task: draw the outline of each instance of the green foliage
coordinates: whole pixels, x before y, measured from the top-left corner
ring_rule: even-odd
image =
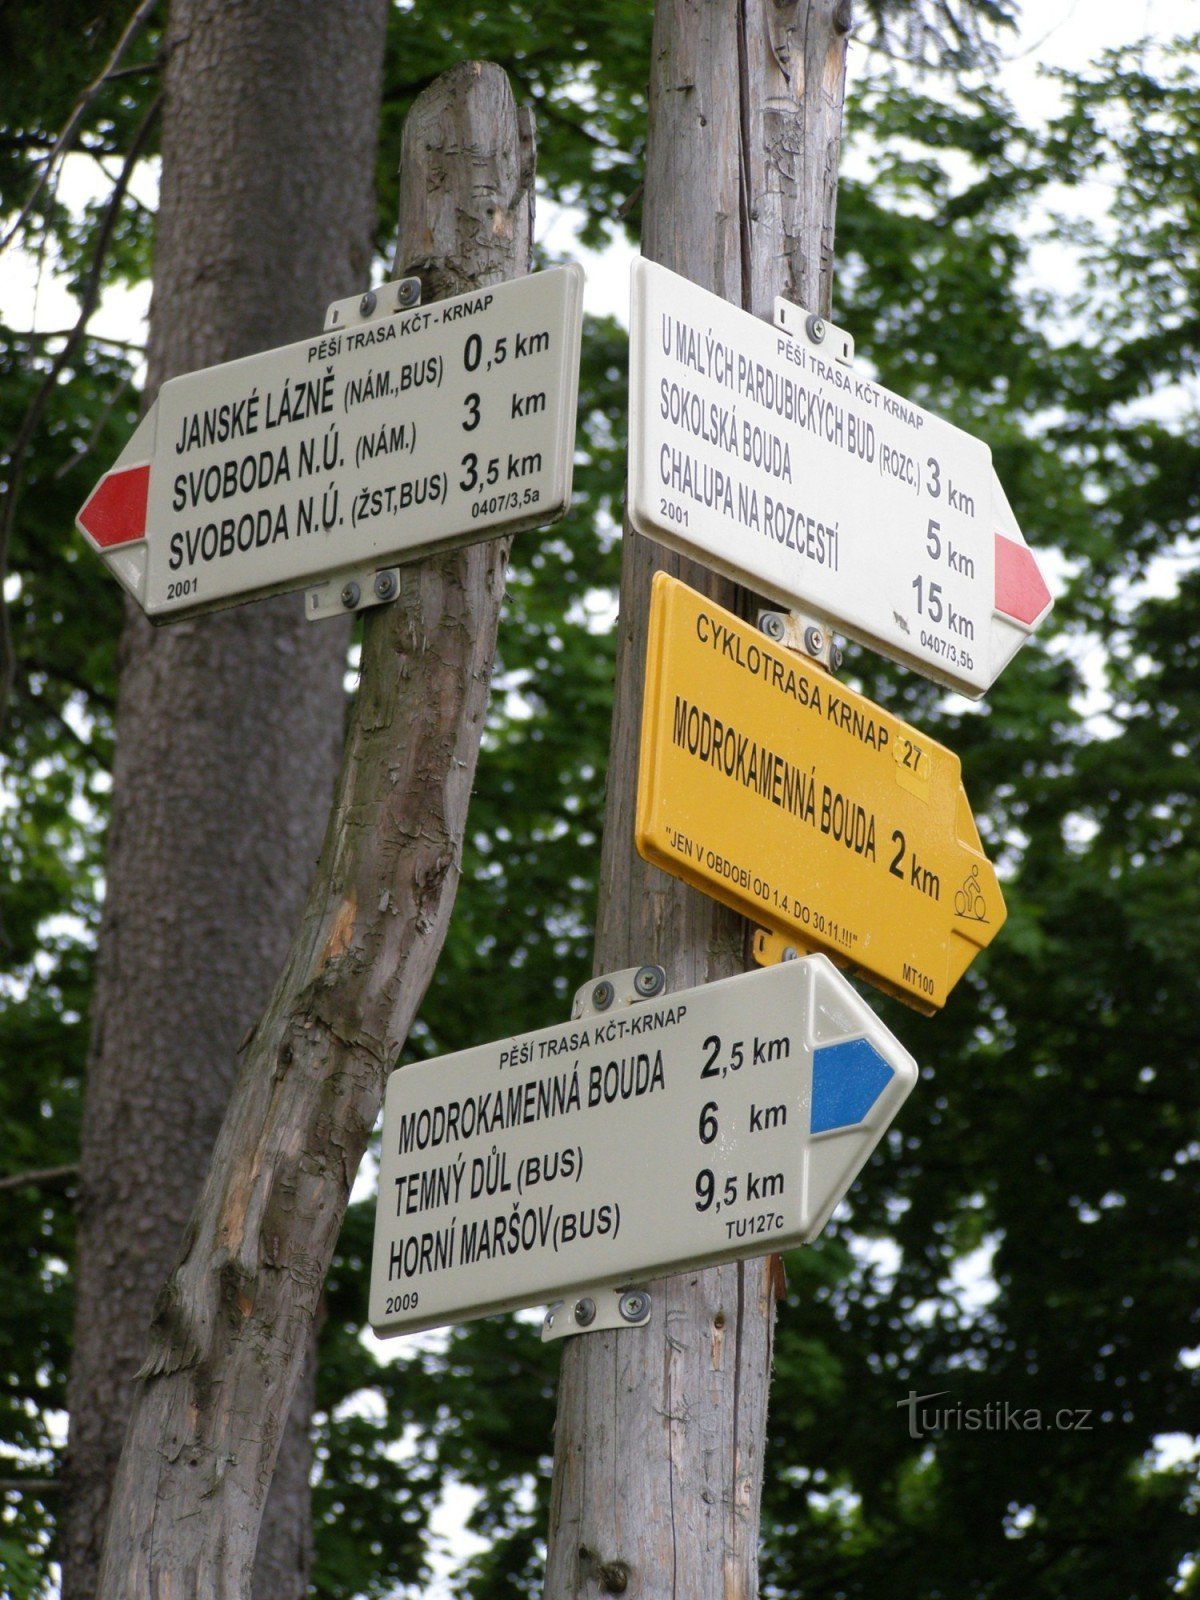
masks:
[[[1023,651],[980,707],[970,707],[856,649],[846,664],[865,691],[957,749],[986,841],[1004,868],[1009,924],[935,1020],[874,1000],[923,1065],[921,1086],[826,1238],[787,1261],[791,1288],[778,1328],[765,1513],[764,1593],[1121,1600],[1195,1588],[1194,1473],[1160,1464],[1155,1439],[1197,1432],[1197,983],[1200,913],[1196,751],[1200,746],[1200,466],[1194,383],[1200,322],[1200,82],[1192,40],[1169,55],[1129,50],[1063,82],[1063,115],[1035,134],[978,74],[937,95],[879,77],[855,97],[851,136],[869,147],[869,177],[841,185],[838,311],[885,382],[985,437],[1029,542],[1062,557],[1053,636]],[[136,400],[124,354],[85,340],[56,386],[27,468],[11,552],[10,613],[20,671],[6,735],[0,817],[1,1176],[73,1161],[101,871],[120,613],[117,590],[71,532],[73,513],[131,429]],[[554,1020],[589,968],[607,741],[625,406],[624,338],[612,324],[587,324],[575,510],[554,530],[519,537],[456,917],[408,1053],[427,1056]],[[430,1509],[448,1482],[470,1485],[481,1550],[455,1578],[463,1595],[535,1594],[548,1495],[555,1361],[523,1322],[493,1318],[376,1354],[364,1331],[372,1205],[352,1208],[326,1292],[317,1418],[317,1594],[343,1600],[425,1581]],[[537,113],[545,193],[578,207],[589,243],[637,221],[651,5],[618,0],[587,15],[562,3],[489,8],[450,1],[393,8],[381,163],[380,250],[392,234],[398,125],[415,92],[463,54],[500,59]],[[8,1246],[0,1266],[0,1477],[54,1476],[69,1327],[70,1189],[0,1188]],[[0,211],[10,216],[30,191],[35,166],[124,25],[117,9],[16,6],[0,17]],[[955,63],[1009,7],[892,4],[863,12],[878,41]],[[45,1594],[54,1496],[6,1490],[0,1510],[0,1586],[17,1596]],[[86,115],[73,143],[116,164],[155,87],[153,29]],[[1056,222],[1052,235],[1084,268],[1078,292],[1037,285],[1032,204],[1052,191],[1061,205],[1099,173],[1112,200],[1106,218]],[[947,1407],[1090,1412],[1090,1428],[954,1428],[913,1439],[903,1403],[911,1390]],[[0,327],[0,437],[11,441],[56,348]],[[96,236],[97,213],[72,218],[48,191],[25,232],[78,285]],[[134,279],[148,269],[149,219],[131,204],[116,231],[112,270]]]
[[[537,118],[539,180],[559,204],[570,204],[582,211],[581,239],[588,245],[601,246],[620,225],[619,210],[636,188],[645,138],[645,90],[652,10],[645,0],[608,0],[603,6],[586,9],[565,0],[515,0],[505,7],[483,6],[472,0],[449,0],[435,7],[403,0],[391,14],[382,146],[387,153],[398,150],[404,116],[413,97],[445,70],[464,58],[495,60],[509,73],[517,103],[532,106]],[[380,227],[384,250],[394,231],[395,203],[390,174],[380,188]]]
[[[435,1500],[441,1476],[428,1460],[398,1458],[405,1425],[400,1367],[375,1367],[363,1350],[366,1308],[362,1285],[368,1280],[375,1207],[368,1203],[351,1207],[344,1225],[338,1257],[326,1281],[315,1425],[317,1466],[313,1506],[317,1553],[312,1590],[322,1599],[353,1595],[380,1596],[394,1592],[396,1585],[426,1577],[424,1534],[431,1498]],[[376,1379],[373,1393],[366,1393],[368,1374]]]
[[[32,190],[35,172],[54,145],[90,80],[100,73],[135,8],[119,0],[57,0],[50,6],[35,0],[6,0],[0,21],[0,214],[21,203]],[[144,86],[156,73],[157,32],[152,26],[134,42],[122,66],[127,74],[101,93],[70,148],[119,159],[140,116],[139,106]],[[52,185],[34,213],[64,219],[66,213],[54,209]]]
[[[3,1135],[0,1177],[70,1165],[77,1159],[79,1107],[86,1048],[92,956],[99,906],[103,819],[107,811],[120,602],[113,586],[75,538],[72,515],[94,482],[94,468],[83,452],[93,438],[98,452],[115,455],[133,423],[132,409],[122,396],[129,369],[102,350],[88,345],[51,397],[44,424],[44,444],[30,461],[10,555],[9,620],[21,665],[9,711],[0,777],[0,1118]],[[0,1262],[0,1478],[52,1479],[60,1443],[71,1313],[70,1266],[74,1254],[69,1183],[0,1188],[0,1219],[7,1245]],[[45,1552],[53,1527],[54,1495],[37,1488],[5,1491],[1,1508],[3,1592],[24,1596],[45,1593]],[[0,435],[11,439],[49,363],[45,351],[0,325]]]
[[[1128,1596],[1165,1593],[1194,1560],[1193,1475],[1156,1466],[1158,1437],[1198,1431],[1195,1312],[1197,1065],[1193,1043],[1200,952],[1195,775],[1196,574],[1162,558],[1196,536],[1194,413],[1184,392],[1164,420],[1127,402],[1160,393],[1179,373],[1170,340],[1146,337],[1167,301],[1184,328],[1197,307],[1187,249],[1148,265],[1143,241],[1171,225],[1194,174],[1159,159],[1168,142],[1149,108],[1190,127],[1200,92],[1192,44],[1161,67],[1172,94],[1155,94],[1151,69],[1070,80],[1067,112],[1044,141],[995,139],[1007,115],[989,93],[975,96],[959,147],[978,165],[954,188],[934,160],[954,126],[942,109],[905,96],[883,124],[919,146],[912,162],[889,151],[885,184],[847,193],[852,324],[860,334],[859,297],[876,298],[885,345],[859,344],[902,391],[953,382],[938,404],[994,440],[999,474],[1034,547],[1058,547],[1075,567],[1056,615],[1065,637],[1025,650],[978,711],[959,714],[920,690],[902,696],[963,758],[967,790],[995,845],[1005,845],[1010,924],[940,1017],[927,1024],[889,1015],[925,1067],[922,1084],[835,1235],[878,1239],[833,1294],[812,1281],[805,1258],[779,1332],[780,1364],[820,1332],[855,1375],[854,1401],[795,1419],[775,1405],[772,1449],[820,1489],[800,1508],[788,1467],[770,1479],[770,1592]],[[1068,230],[1089,268],[1081,297],[1038,319],[1018,302],[1011,273],[1022,263],[1020,199],[1050,181],[1075,179],[1105,162],[1121,227]],[[913,1391],[982,1420],[911,1438],[905,1400]],[[954,212],[972,214],[973,243],[962,250],[981,291],[952,308],[940,295],[959,249]],[[1083,715],[1078,660],[1085,636],[1102,681],[1103,717]],[[893,188],[926,221],[886,229]],[[1001,1426],[1005,1404],[1042,1427]],[[872,693],[887,697],[886,673],[872,666]],[[1130,589],[1150,574],[1161,593]],[[936,351],[926,377],[916,354]]]

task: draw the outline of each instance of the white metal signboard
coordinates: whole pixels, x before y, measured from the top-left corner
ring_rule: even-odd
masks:
[[[588,1286],[615,1285],[673,1269],[766,1253],[815,1239],[916,1081],[917,1065],[828,960],[819,954],[397,1070],[386,1087],[369,1321],[379,1334],[399,1333],[536,1303]]]
[[[803,610],[974,699],[984,693],[1052,605],[1048,587],[1007,503],[985,444],[843,365],[835,355],[804,337],[797,309],[777,300],[777,318],[795,327],[795,338],[654,263],[639,259],[633,266],[630,387],[629,512],[633,527],[788,606]]]
[[[555,520],[569,504],[572,478],[582,302],[582,268],[567,266],[351,326],[331,326],[320,336],[171,380],[79,514],[78,526],[97,552],[152,619],[191,614],[353,572],[415,559],[435,549]]]

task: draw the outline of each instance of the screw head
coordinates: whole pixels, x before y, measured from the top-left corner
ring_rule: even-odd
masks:
[[[844,654],[840,646],[834,645],[831,650],[831,654],[830,659],[833,670],[836,671],[841,668],[844,658]]]
[[[786,630],[784,619],[778,612],[766,612],[761,616],[759,626],[764,635],[776,642],[783,642]]]
[[[807,318],[805,324],[807,335],[813,343],[819,344],[824,341],[826,334],[826,324],[822,318],[814,314],[810,314]]]
[[[354,609],[359,603],[361,593],[359,583],[351,581],[343,587],[340,598],[343,605],[346,609]]]
[[[373,584],[374,592],[377,598],[381,600],[389,600],[396,594],[396,580],[394,574],[388,571],[376,573]]]
[[[588,1327],[596,1318],[596,1304],[590,1297],[583,1297],[575,1303],[574,1312],[576,1324],[581,1327]]]
[[[377,302],[377,297],[374,291],[368,290],[362,297],[360,301],[359,308],[360,314],[365,317],[369,316],[374,312]]]
[[[594,985],[592,992],[592,1004],[598,1010],[606,1010],[612,1003],[614,996],[613,984],[609,980],[604,979]]]
[[[665,986],[665,973],[660,966],[647,964],[641,967],[636,974],[634,981],[634,986],[637,993],[644,998],[648,998],[658,994]]]
[[[397,301],[400,308],[405,309],[415,305],[419,302],[421,294],[421,280],[416,277],[409,277],[400,281],[397,290]]]
[[[821,630],[815,626],[811,625],[806,627],[804,637],[805,649],[813,656],[818,655],[822,649],[824,640]]]
[[[642,1320],[650,1310],[650,1297],[645,1290],[631,1290],[621,1295],[618,1306],[619,1314],[627,1322],[636,1322]]]
[[[782,952],[782,960],[785,962],[799,960],[799,953],[795,947],[791,945],[787,945]]]

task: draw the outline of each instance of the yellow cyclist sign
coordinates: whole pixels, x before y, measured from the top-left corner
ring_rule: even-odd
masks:
[[[644,858],[768,927],[755,946],[760,961],[778,960],[790,944],[799,952],[820,951],[922,1011],[937,1010],[979,950],[988,945],[1007,914],[995,874],[982,849],[953,753],[662,572],[654,579],[639,770],[637,846]]]

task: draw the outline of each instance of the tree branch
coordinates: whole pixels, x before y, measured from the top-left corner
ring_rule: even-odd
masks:
[[[121,171],[108,202],[81,299],[79,318],[51,366],[25,415],[10,453],[6,491],[0,515],[0,726],[4,720],[14,669],[14,660],[3,592],[8,569],[8,549],[25,461],[32,441],[61,372],[78,347],[98,300],[104,263],[123,199],[162,102],[159,94],[152,102],[129,147]]]
[[[23,225],[42,191],[58,159],[74,135],[84,114],[91,102],[104,86],[113,79],[121,59],[145,23],[158,0],[142,0],[126,26],[103,70],[82,93],[65,125],[46,158],[43,170],[9,230],[0,243],[0,254],[6,249]]]
[[[14,686],[14,694],[18,699],[25,698],[36,709],[38,714],[49,718],[72,743],[80,754],[90,757],[95,757],[95,751],[90,741],[78,733],[69,723],[61,710],[43,695],[36,693],[26,685],[19,685]],[[4,1180],[0,1179],[0,1189],[5,1186]]]
[[[15,341],[27,341],[33,343],[48,343],[58,339],[70,338],[76,332],[74,328],[54,330],[9,330],[9,337]],[[141,342],[94,334],[89,334],[88,338],[93,344],[109,346],[139,355],[145,355],[145,343]]]
[[[121,402],[132,384],[132,377],[128,374],[106,404],[88,436],[78,451],[57,467],[54,474],[55,481],[60,481],[82,460],[92,452],[99,436],[112,413]]]
[[[551,122],[555,122],[586,142],[608,154],[620,153],[624,148],[616,140],[603,137],[588,128],[583,121],[571,116],[553,101],[547,93],[534,98],[534,105],[538,115]]]
[[[43,1169],[36,1169],[18,1173],[0,1176],[0,1192],[25,1187],[37,1187],[50,1190],[57,1190],[66,1188],[77,1178],[79,1171],[78,1163]]]
[[[101,692],[92,681],[88,680],[57,662],[48,662],[39,657],[33,657],[27,662],[31,671],[42,673],[47,680],[56,682],[80,693],[87,699],[90,707],[98,707],[115,716],[116,700],[114,695]],[[42,565],[37,569],[43,571],[47,568]]]
[[[137,63],[115,70],[109,71],[106,75],[105,81],[110,83],[131,77],[158,75],[162,69],[161,63],[158,59],[143,63]]]

